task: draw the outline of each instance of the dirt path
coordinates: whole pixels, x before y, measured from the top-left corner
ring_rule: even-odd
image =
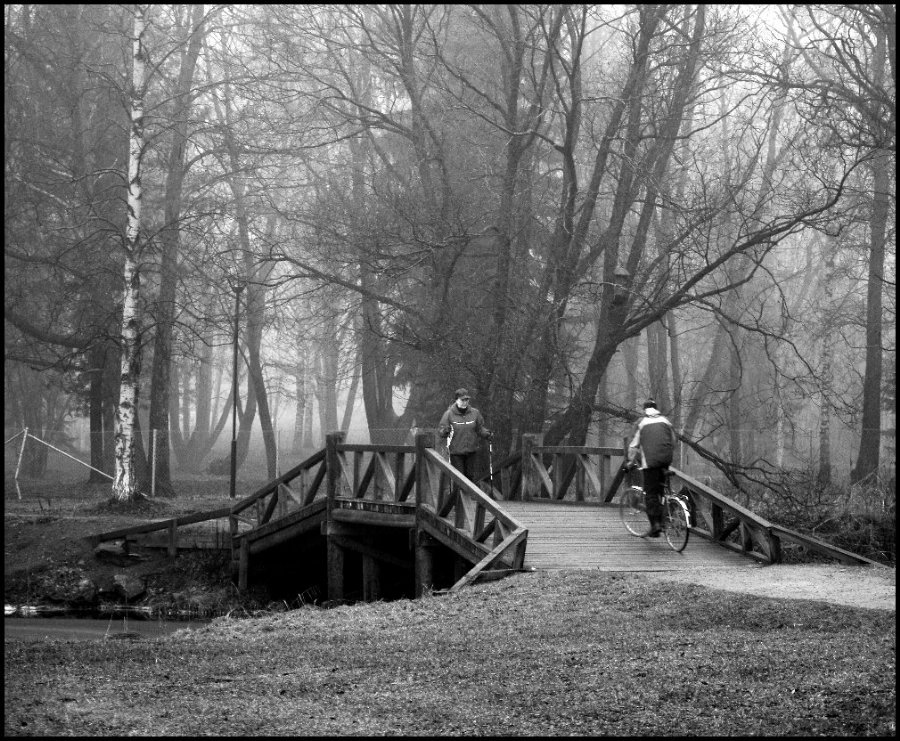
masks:
[[[646,573],[647,578],[694,583],[722,590],[743,592],[769,597],[827,601],[836,604],[872,609],[896,611],[895,568],[834,565],[783,565],[779,565]]]

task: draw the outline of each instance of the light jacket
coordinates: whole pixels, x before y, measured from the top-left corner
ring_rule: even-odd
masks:
[[[639,460],[641,469],[667,467],[672,463],[676,439],[674,429],[670,421],[655,408],[647,408],[645,412],[645,416],[639,421],[637,429],[629,447],[629,460]]]
[[[442,416],[439,425],[439,436],[444,437],[450,436],[449,448],[450,454],[464,454],[476,452],[480,449],[480,439],[489,439],[492,433],[485,427],[482,415],[476,408],[470,406],[464,410],[460,410],[455,401],[445,412]]]

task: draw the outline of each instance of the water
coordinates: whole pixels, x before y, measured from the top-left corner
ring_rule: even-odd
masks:
[[[147,620],[112,616],[104,619],[94,618],[60,617],[4,617],[4,641],[83,640],[131,640],[161,637],[182,629],[193,629],[207,625],[208,621],[196,620],[186,621]]]

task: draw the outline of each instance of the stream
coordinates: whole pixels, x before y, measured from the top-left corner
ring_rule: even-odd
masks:
[[[154,638],[167,635],[177,630],[198,628],[208,624],[208,621],[172,621],[131,619],[120,617],[98,618],[46,617],[6,617],[4,621],[4,641],[84,640]]]
[[[147,608],[108,605],[105,609],[76,610],[53,606],[11,606],[6,604],[4,622],[4,641],[129,639],[159,637],[181,629],[191,629],[207,625],[211,619],[187,614],[184,619],[173,619],[169,616],[155,614]]]

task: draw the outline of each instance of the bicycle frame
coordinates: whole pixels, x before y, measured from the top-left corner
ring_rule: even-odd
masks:
[[[691,515],[689,503],[683,495],[673,493],[670,481],[672,474],[667,472],[663,481],[663,489],[660,500],[663,513],[665,537],[670,546],[677,552],[681,552],[687,544],[691,527]],[[641,536],[645,534],[639,530],[635,517],[638,511],[645,512],[646,494],[642,486],[632,485],[628,489],[620,504],[622,508],[622,518],[626,528],[632,535]],[[634,505],[634,495],[627,492],[640,492],[640,505]]]

